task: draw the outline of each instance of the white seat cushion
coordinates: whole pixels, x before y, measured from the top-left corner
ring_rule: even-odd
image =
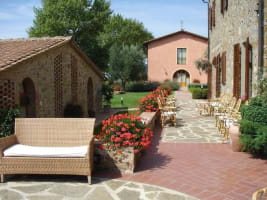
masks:
[[[20,144],[16,144],[6,149],[3,153],[5,157],[37,157],[54,158],[58,157],[67,158],[73,157],[77,158],[82,157],[82,158],[86,157],[87,152],[88,150],[88,146],[68,147],[43,147],[29,146]]]

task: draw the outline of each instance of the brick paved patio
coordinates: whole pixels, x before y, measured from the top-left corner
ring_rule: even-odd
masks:
[[[245,153],[233,153],[229,144],[213,143],[208,143],[204,144],[200,143],[168,143],[161,141],[163,134],[162,130],[158,127],[153,141],[155,145],[153,149],[152,153],[147,153],[138,164],[135,175],[125,175],[119,179],[147,183],[169,188],[198,198],[204,200],[250,200],[253,192],[259,189],[267,186],[267,160],[263,160],[254,158],[249,154]],[[187,101],[191,99],[191,96],[188,92],[180,91],[177,96],[182,100]],[[116,177],[116,175],[109,175],[109,177]]]

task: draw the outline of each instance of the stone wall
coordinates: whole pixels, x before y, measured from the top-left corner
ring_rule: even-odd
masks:
[[[61,54],[62,56],[62,69],[63,79],[62,83],[63,107],[68,103],[72,103],[71,86],[71,55],[73,55],[77,58],[78,72],[78,92],[77,103],[83,107],[85,115],[87,117],[87,83],[89,78],[91,77],[93,83],[94,93],[94,99],[93,100],[95,111],[99,110],[101,106],[101,101],[99,101],[99,91],[101,90],[102,80],[91,68],[84,60],[69,44],[65,44],[65,45],[41,54],[27,60],[20,64],[0,73],[0,80],[11,80],[15,82],[15,101],[18,106],[20,103],[20,96],[24,93],[23,82],[24,78],[29,78],[33,81],[35,89],[36,97],[35,104],[36,102],[36,117],[55,117],[55,88],[54,81],[55,83],[54,70],[54,61],[55,57]],[[26,114],[25,107],[20,107],[21,116],[25,118]]]
[[[239,43],[241,48],[241,70],[242,76],[241,81],[241,96],[244,95],[245,85],[244,81],[245,71],[244,72],[245,64],[244,58],[245,54],[245,47],[243,44],[247,39],[249,37],[250,44],[252,45],[252,89],[252,96],[256,95],[255,85],[257,81],[258,67],[258,19],[256,9],[257,11],[257,1],[239,0],[234,0],[228,1],[228,9],[222,15],[221,10],[221,0],[215,0],[216,5],[215,12],[215,25],[210,32],[210,62],[212,63],[213,58],[219,54],[222,55],[223,52],[226,51],[226,84],[221,86],[221,93],[228,93],[232,94],[233,90],[233,66],[234,44]],[[213,65],[212,74],[212,97],[214,97],[216,93],[216,70]],[[214,0],[211,0],[210,6]]]

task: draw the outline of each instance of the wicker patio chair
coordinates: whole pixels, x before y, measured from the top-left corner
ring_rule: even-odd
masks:
[[[252,197],[252,200],[267,200],[267,187],[262,189],[261,189],[255,192]]]
[[[93,134],[95,119],[81,118],[77,118],[73,119],[69,118],[27,118],[28,119],[19,118],[15,120],[15,134],[11,136],[0,139],[0,166],[1,182],[4,182],[4,175],[11,174],[46,174],[79,175],[83,175],[88,177],[88,183],[91,184],[91,173],[93,166]],[[87,146],[87,152],[85,157],[41,157],[4,157],[4,149],[16,144],[19,144],[36,147],[72,147]]]
[[[164,106],[159,98],[157,98],[160,111],[161,117],[161,121],[162,127],[165,127],[165,125],[168,120],[170,120],[175,127],[177,126],[176,119],[176,107],[170,106]]]

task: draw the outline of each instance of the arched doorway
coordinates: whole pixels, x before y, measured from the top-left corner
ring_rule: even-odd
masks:
[[[90,112],[94,111],[94,95],[93,86],[93,82],[91,78],[91,76],[88,80],[87,89],[87,100],[88,108],[88,112]]]
[[[27,99],[27,102],[25,106],[26,110],[26,117],[31,118],[35,118],[36,116],[36,96],[35,89],[33,81],[29,78],[25,78],[23,81],[23,87],[26,99]]]
[[[185,87],[190,84],[190,74],[186,71],[184,70],[180,70],[176,72],[175,73],[173,77],[173,81],[174,81],[179,83],[181,87]]]

